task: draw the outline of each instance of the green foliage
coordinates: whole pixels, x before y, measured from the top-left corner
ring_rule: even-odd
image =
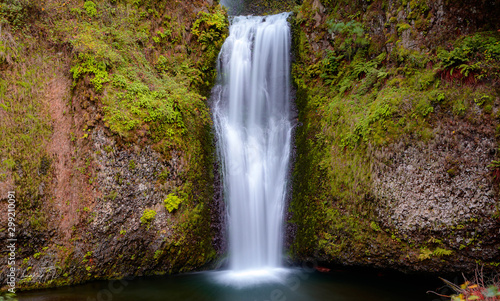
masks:
[[[340,147],[343,148],[347,147],[354,148],[358,142],[362,141],[368,141],[369,136],[372,131],[371,125],[379,121],[383,122],[388,119],[392,116],[391,106],[389,104],[381,102],[371,107],[372,110],[368,111],[366,115],[361,118],[355,125],[352,131],[342,138],[340,142]]]
[[[452,110],[455,115],[460,116],[464,115],[466,111],[466,106],[463,100],[461,99],[460,99],[455,102],[454,102]]]
[[[461,74],[466,77],[472,74],[477,80],[481,80],[485,76],[489,76],[498,77],[500,73],[500,39],[498,33],[476,33],[476,34],[464,37],[463,39],[459,39],[450,51],[442,49],[438,51],[437,56],[441,62],[443,69],[449,69],[452,76],[455,69],[459,69]]]
[[[331,33],[337,33],[341,35],[341,41],[339,46],[339,50],[345,53],[346,57],[349,59],[356,54],[358,50],[366,47],[369,45],[369,41],[365,35],[362,23],[352,20],[346,23],[342,22],[336,22],[332,19],[327,21],[328,31]]]
[[[154,259],[158,259],[163,253],[163,251],[161,250],[156,250],[153,257]]]
[[[334,51],[328,50],[327,49],[327,54],[325,58],[322,62],[322,71],[323,71],[320,76],[325,79],[329,83],[334,76],[338,74],[338,69],[340,66],[340,62],[343,58],[343,55],[336,56]]]
[[[182,112],[189,113],[189,111],[194,111],[195,107],[203,107],[200,96],[188,90],[171,79],[167,79],[162,83],[165,90],[161,90],[153,91],[143,83],[138,81],[128,82],[122,76],[113,81],[114,86],[120,86],[123,92],[117,94],[112,98],[105,100],[109,104],[106,110],[106,121],[110,124],[110,128],[122,135],[126,136],[128,131],[135,129],[144,123],[151,123],[155,131],[154,133],[159,140],[166,136],[170,136],[174,135],[174,131],[183,134],[187,131]]]
[[[397,64],[402,67],[405,74],[410,75],[417,69],[421,69],[425,67],[430,60],[429,56],[426,55],[419,51],[408,49],[404,47],[398,43],[395,49],[390,53],[390,59]]]
[[[11,293],[2,293],[0,296],[0,301],[16,301],[19,299],[17,299],[15,294]]]
[[[211,246],[212,242],[212,238],[209,227],[204,226],[208,222],[209,216],[207,213],[207,208],[201,204],[199,204],[187,211],[186,211],[179,217],[180,223],[175,228],[177,239],[165,249],[165,253],[168,254],[171,259],[173,264],[181,264],[180,272],[181,272],[203,264],[209,260],[215,258],[216,254]]]
[[[116,198],[118,194],[116,190],[113,191],[109,194],[105,196],[104,197],[105,200],[110,200],[114,201]]]
[[[223,37],[228,25],[226,16],[222,9],[216,9],[213,13],[209,13],[202,11],[199,12],[196,20],[193,25],[191,30],[192,34],[198,37],[198,42],[199,42],[207,46],[213,43],[219,41]]]
[[[15,161],[13,159],[9,158],[10,159],[6,159],[2,162],[7,168],[12,170],[15,166]]]
[[[367,71],[365,79],[362,81],[361,85],[357,91],[357,94],[362,95],[364,95],[369,92],[379,79],[379,71],[373,68],[373,69]]]
[[[228,34],[228,26],[229,24],[225,10],[220,5],[217,6],[209,13],[202,11],[198,13],[197,18],[191,29],[191,33],[196,37],[198,42],[202,45],[203,55],[203,63],[198,65],[197,67],[203,75],[203,83],[199,87],[201,91],[207,91],[214,81],[216,76],[214,67],[214,63],[216,59],[224,41]]]
[[[497,300],[500,296],[500,283],[493,281],[493,284],[486,284],[485,278],[481,271],[476,271],[476,276],[472,283],[470,281],[466,281],[462,284],[458,285],[442,278],[441,278],[456,294],[450,296],[452,301],[475,300]]]
[[[160,55],[156,64],[155,67],[158,72],[164,76],[169,76],[182,77],[186,79],[190,85],[197,86],[204,85],[203,79],[204,75],[202,71],[195,67],[193,63],[189,60],[185,60],[181,61],[174,57],[167,57]]]
[[[433,252],[433,255],[440,257],[445,256],[450,256],[453,252],[454,251],[444,249],[442,248],[437,247]]]
[[[97,10],[96,5],[94,2],[90,1],[85,1],[84,6],[84,8],[88,16],[93,17],[97,14]]]
[[[405,23],[399,23],[401,24],[397,24],[397,28],[398,34],[400,34],[405,31],[411,28],[411,26],[409,24]]]
[[[370,226],[373,230],[377,232],[381,231],[381,229],[377,223],[373,221],[370,224]]]
[[[129,161],[129,163],[128,167],[129,171],[131,171],[135,170],[136,166],[136,164],[134,160],[133,159]]]
[[[434,112],[434,110],[433,106],[429,103],[427,99],[423,98],[418,102],[415,113],[411,116],[413,117],[417,117],[416,116],[415,114],[419,114],[423,117],[427,117],[430,113]]]
[[[179,205],[183,202],[183,200],[174,194],[172,193],[167,196],[167,197],[164,201],[164,205],[166,209],[170,212],[171,212],[174,210],[178,209]]]
[[[458,47],[456,48],[455,48],[451,51],[442,50],[438,53],[438,57],[443,63],[443,67],[445,68],[452,67],[456,67],[469,61],[469,59],[468,54],[472,51],[467,47]]]
[[[423,0],[411,0],[413,1],[409,1],[410,11],[408,18],[410,20],[414,20],[418,18],[418,16],[422,16],[426,14],[430,9],[428,5],[427,6],[427,1]]]
[[[169,174],[170,174],[168,169],[166,167],[158,176],[158,177],[162,184],[163,183],[168,180],[169,176]]]
[[[492,35],[480,33],[473,34],[475,35],[467,36],[457,42],[454,48],[450,51],[442,50],[438,53],[438,57],[443,63],[443,67],[450,67],[465,63],[472,59],[483,59],[487,62],[493,60],[500,60],[500,41],[496,35]]]
[[[193,62],[185,53],[177,53],[172,56],[158,55],[158,63],[147,61],[140,45],[148,43],[150,22],[144,22],[135,14],[126,14],[131,16],[109,27],[92,23],[84,22],[80,31],[71,42],[79,53],[71,70],[76,81],[86,75],[91,76],[90,80],[96,91],[103,92],[104,116],[105,125],[123,138],[133,140],[140,131],[147,134],[160,147],[164,150],[175,145],[179,146],[189,139],[193,139],[195,133],[209,121],[208,110],[201,95],[190,87],[209,85],[204,80],[207,74],[215,72],[214,63],[218,50],[210,60],[206,57]],[[174,47],[173,43],[181,43],[183,25],[175,23],[176,29],[171,24],[164,22],[168,28],[157,32],[162,41],[168,38],[170,43],[162,43],[156,47]],[[205,23],[200,21],[199,32],[207,43],[210,39],[208,32],[216,39],[213,28],[220,29],[219,23],[215,17],[215,21],[208,19],[211,28],[206,32]],[[205,72],[201,72],[201,65],[206,66]],[[106,86],[104,84],[110,81],[112,85]]]
[[[481,106],[486,102],[490,100],[490,96],[488,95],[483,95],[480,97],[474,98],[474,102],[479,106]]]
[[[145,209],[145,210],[141,218],[140,219],[141,224],[147,224],[151,223],[151,222],[155,217],[157,213],[155,210],[151,209]]]
[[[14,27],[14,28],[18,28],[22,27],[25,23],[28,13],[29,8],[35,4],[27,0],[3,0],[0,4],[0,24],[4,23],[8,23]]]
[[[441,102],[445,100],[445,94],[443,93],[438,93],[436,96],[436,101]]]
[[[429,88],[435,81],[435,74],[431,69],[430,71],[418,73],[418,75],[414,77],[415,84],[417,89],[421,91],[423,91]]]
[[[428,247],[424,247],[420,249],[420,253],[418,257],[419,260],[422,261],[428,259],[430,259],[433,254],[434,253],[427,248]]]
[[[46,147],[51,139],[53,129],[52,119],[47,108],[46,88],[53,79],[52,75],[61,64],[53,61],[50,54],[31,45],[29,39],[18,37],[21,33],[11,32],[12,27],[0,24],[1,29],[0,48],[0,65],[8,68],[2,68],[0,79],[0,111],[2,115],[0,119],[0,181],[9,181],[14,185],[12,189],[16,191],[16,212],[19,217],[19,223],[29,225],[33,235],[42,235],[47,226],[46,212],[41,212],[44,203],[48,201],[47,194],[39,187],[48,187],[52,181],[53,173]],[[5,9],[5,5],[13,2],[5,1],[0,4],[0,10]],[[1,56],[8,63],[8,67],[2,64]],[[43,248],[35,243],[33,247],[37,249]]]
[[[290,208],[293,217],[291,222],[297,226],[298,232],[292,247],[292,255],[302,259],[312,256],[340,260],[352,260],[353,256],[358,256],[361,263],[369,254],[370,245],[377,245],[389,252],[407,253],[411,257],[417,251],[420,260],[454,255],[443,245],[419,249],[406,238],[390,231],[381,231],[376,222],[377,199],[372,201],[374,170],[380,171],[380,165],[392,167],[393,161],[379,162],[378,155],[397,150],[407,143],[426,143],[435,137],[437,123],[443,118],[449,118],[450,111],[468,120],[486,118],[483,113],[495,111],[494,96],[487,93],[491,98],[483,98],[480,91],[468,91],[449,82],[441,70],[440,59],[433,52],[425,53],[419,50],[405,48],[396,34],[386,35],[389,40],[395,36],[392,49],[372,47],[375,42],[365,37],[363,27],[373,21],[368,14],[355,15],[356,10],[342,1],[329,1],[327,26],[316,24],[309,0],[296,10],[298,19],[292,25],[295,60],[292,70],[297,91],[296,100],[300,123],[296,135],[297,159],[295,163],[293,199]],[[411,9],[413,20],[420,20],[424,28],[431,13],[425,1],[414,1],[405,3],[404,10]],[[475,64],[482,67],[485,60],[469,61],[466,66],[456,65],[465,74],[478,74]],[[410,19],[396,26],[398,19],[394,17],[388,26],[400,33],[410,29]],[[325,39],[331,42],[333,50],[317,48]],[[468,107],[475,102],[484,109],[473,112]]]
[[[94,56],[90,54],[86,53],[80,53],[76,60],[76,64],[69,70],[72,74],[75,81],[81,78],[84,74],[89,74],[94,76],[90,81],[94,86],[96,92],[100,92],[102,90],[103,84],[109,82],[109,75],[107,71],[107,67],[106,63],[102,62],[97,62]]]

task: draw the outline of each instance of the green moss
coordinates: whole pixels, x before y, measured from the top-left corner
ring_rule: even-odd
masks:
[[[410,13],[408,15],[408,19],[411,20],[417,19],[417,18],[426,14],[428,13],[430,9],[428,5],[427,6],[427,1],[423,0],[413,0],[409,2]]]
[[[465,114],[466,110],[466,106],[463,100],[459,99],[458,101],[454,102],[453,107],[453,113],[458,116],[462,116]]]
[[[18,37],[15,30],[6,24],[2,29],[2,38],[0,42],[0,65],[2,69],[2,75],[0,79],[0,111],[2,115],[0,119],[0,130],[2,137],[0,141],[0,179],[13,184],[10,190],[16,191],[16,224],[27,226],[29,235],[40,237],[45,237],[48,223],[44,209],[44,204],[50,201],[48,189],[42,189],[51,185],[54,171],[51,156],[47,150],[53,131],[53,123],[48,109],[46,92],[54,73],[61,69],[61,62],[54,59],[53,54],[33,46],[33,40]],[[18,24],[19,29],[24,26],[25,17],[21,15],[17,24],[16,17],[1,15],[18,4],[22,5],[21,14],[27,9],[39,10],[39,3],[30,4],[24,1],[8,1],[2,3],[0,10],[0,18],[7,17],[11,25]],[[30,248],[34,250],[42,248],[40,242],[33,242]],[[24,253],[24,257],[31,255]]]
[[[208,261],[214,259],[216,255],[215,251],[212,246],[210,228],[206,227],[209,217],[206,207],[200,204],[196,206],[191,210],[183,212],[180,218],[180,223],[175,227],[176,239],[166,247],[165,251],[172,265],[178,268],[180,272],[192,270],[195,267],[199,267]]]
[[[376,222],[372,221],[370,224],[370,226],[373,230],[377,232],[380,231],[381,231],[381,229]]]
[[[398,34],[402,34],[405,31],[411,28],[411,26],[409,24],[405,23],[399,23],[401,24],[397,24],[397,28]]]
[[[129,163],[128,167],[129,171],[134,171],[136,167],[136,164],[134,160],[133,159],[129,161]]]

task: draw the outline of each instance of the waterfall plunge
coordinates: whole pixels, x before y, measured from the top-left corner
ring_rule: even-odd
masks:
[[[287,21],[288,13],[264,17],[258,16],[234,17],[229,30],[230,34],[222,47],[219,57],[219,83],[213,90],[213,110],[215,127],[218,138],[218,148],[223,164],[224,195],[228,206],[229,224],[229,265],[233,272],[243,273],[256,270],[267,271],[281,266],[282,246],[282,226],[291,143],[290,99],[290,29]]]

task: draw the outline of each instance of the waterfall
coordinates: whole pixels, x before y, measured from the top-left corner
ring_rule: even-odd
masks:
[[[282,263],[282,227],[291,144],[290,97],[290,53],[291,37],[289,25],[287,21],[288,13],[269,16],[241,16],[233,17],[229,30],[229,35],[221,49],[218,65],[219,83],[213,88],[213,117],[218,140],[218,149],[222,164],[222,177],[224,185],[224,197],[228,207],[229,241],[229,266],[232,271],[265,270],[280,267]]]

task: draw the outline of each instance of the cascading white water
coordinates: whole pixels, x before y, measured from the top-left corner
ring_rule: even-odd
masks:
[[[290,149],[292,127],[290,119],[290,28],[287,21],[288,13],[269,16],[239,16],[233,18],[229,30],[229,36],[222,47],[219,57],[219,83],[213,90],[213,112],[219,152],[223,163],[223,176],[225,200],[228,205],[229,225],[229,264],[232,271],[264,270],[281,266],[282,246],[282,227]]]

